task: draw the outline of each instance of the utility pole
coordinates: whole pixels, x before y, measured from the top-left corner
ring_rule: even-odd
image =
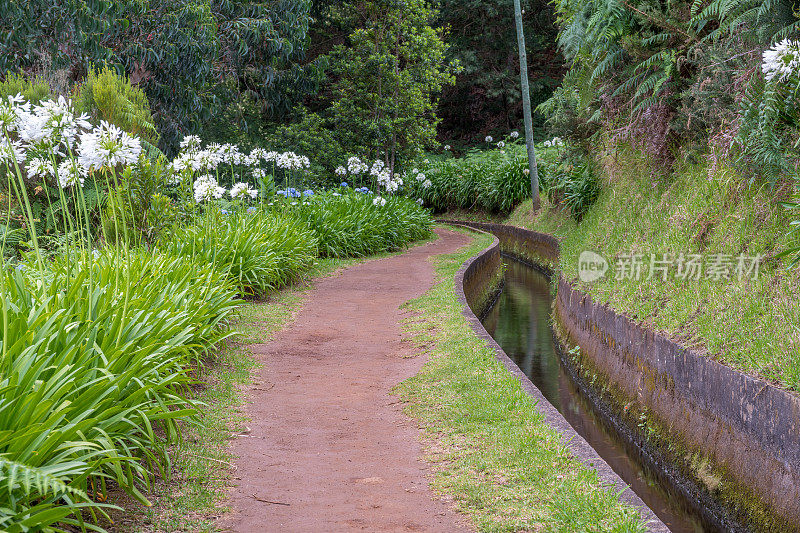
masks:
[[[538,172],[533,142],[532,119],[529,87],[528,74],[527,59],[520,0],[514,0],[515,18],[519,53],[521,86],[525,132],[531,187],[533,210],[535,212],[539,209],[540,205]]]

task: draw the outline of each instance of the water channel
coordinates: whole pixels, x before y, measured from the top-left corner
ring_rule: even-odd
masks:
[[[679,496],[659,481],[659,476],[640,461],[632,447],[626,444],[612,428],[608,427],[594,411],[589,401],[583,396],[562,365],[554,343],[550,322],[552,297],[549,278],[534,268],[509,258],[503,258],[506,266],[505,283],[502,292],[482,320],[487,331],[550,402],[574,428],[674,533],[699,533],[716,531],[704,523],[699,514]]]

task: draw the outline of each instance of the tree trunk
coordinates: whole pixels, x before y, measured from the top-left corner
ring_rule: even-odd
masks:
[[[520,63],[520,73],[525,131],[526,142],[529,166],[529,172],[531,184],[532,204],[533,212],[537,211],[540,206],[538,173],[533,141],[531,106],[530,97],[528,75],[527,59],[524,34],[522,15],[520,0],[514,0],[515,17]]]

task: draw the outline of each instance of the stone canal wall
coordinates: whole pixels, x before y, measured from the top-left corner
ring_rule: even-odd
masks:
[[[670,464],[666,474],[670,482],[704,507],[709,521],[729,530],[769,529],[777,531],[800,530],[800,398],[761,379],[748,376],[684,347],[601,304],[559,276],[554,309],[555,328],[564,351],[563,361],[576,372],[577,384],[590,388],[587,394],[616,419],[627,422],[629,437],[647,459],[659,465]],[[475,295],[486,294],[485,286],[501,263],[499,252],[550,270],[558,265],[559,245],[555,237],[515,227],[496,224],[451,221],[447,222],[492,233],[498,238],[492,247],[469,262],[462,276],[465,298],[479,314],[487,302]],[[580,350],[567,350],[576,345]]]

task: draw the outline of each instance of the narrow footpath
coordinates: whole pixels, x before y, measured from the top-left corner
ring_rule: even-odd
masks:
[[[401,340],[401,304],[426,292],[434,284],[434,266],[427,260],[431,255],[451,253],[470,241],[466,235],[438,228],[438,239],[394,257],[367,261],[315,282],[295,320],[271,342],[250,347],[263,364],[248,392],[246,410],[249,432],[232,441],[236,470],[231,499],[233,512],[219,525],[235,532],[418,532],[470,532],[465,520],[428,488],[427,466],[422,462],[418,428],[402,411],[402,406],[390,392],[395,385],[416,373],[424,362],[423,357],[411,357],[414,348]]]

